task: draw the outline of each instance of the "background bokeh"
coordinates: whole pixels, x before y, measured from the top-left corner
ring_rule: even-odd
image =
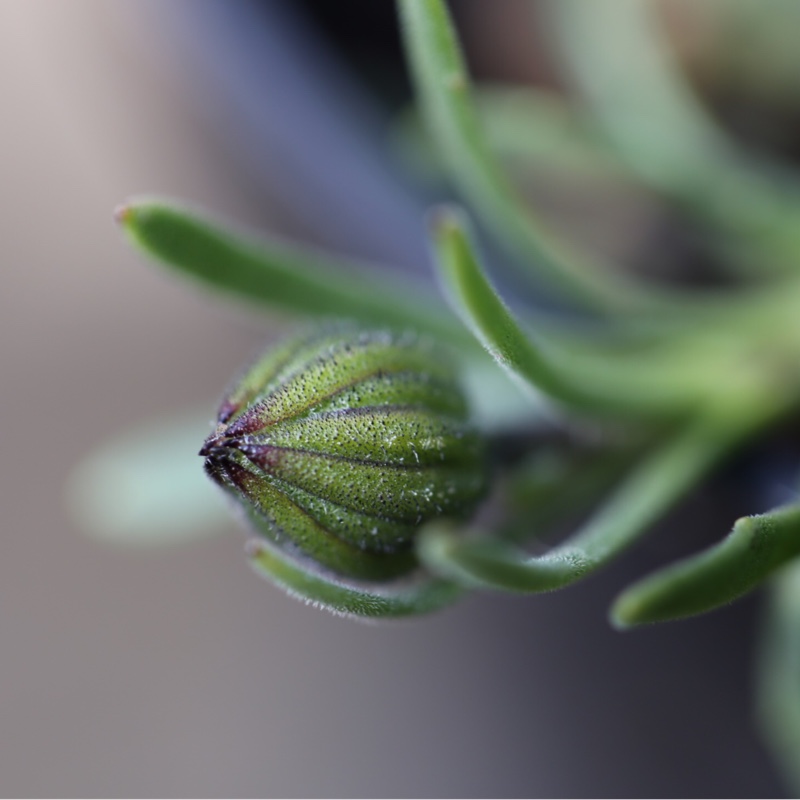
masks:
[[[3,795],[452,796],[771,796],[782,792],[751,722],[750,685],[756,599],[704,619],[623,635],[610,631],[604,610],[623,582],[686,548],[699,528],[711,539],[722,534],[738,509],[730,485],[720,481],[696,496],[619,566],[565,593],[533,598],[476,595],[448,611],[406,623],[366,625],[334,618],[293,601],[252,574],[244,562],[240,531],[157,552],[118,549],[87,537],[65,511],[64,486],[73,465],[106,439],[146,419],[201,407],[212,417],[221,388],[255,348],[278,335],[282,323],[219,302],[159,271],[130,250],[113,225],[112,209],[129,195],[144,192],[176,196],[240,222],[425,274],[427,267],[422,218],[427,199],[384,148],[386,109],[376,98],[379,90],[395,108],[407,97],[389,3],[297,3],[0,0],[0,255],[5,283],[0,296],[0,346],[2,423],[0,581],[0,791]],[[556,79],[544,55],[520,55],[514,1],[455,3],[474,64],[491,77]],[[363,43],[342,62],[333,40]],[[356,57],[377,59],[362,82]]]

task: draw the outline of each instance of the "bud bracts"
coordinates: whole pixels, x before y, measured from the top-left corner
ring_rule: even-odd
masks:
[[[242,504],[259,529],[280,546],[295,548],[336,573],[361,578],[388,578],[407,572],[417,564],[411,546],[416,527],[435,517],[463,518],[472,511],[486,489],[483,439],[467,422],[467,406],[445,354],[415,335],[360,331],[341,327],[288,342],[253,365],[221,404],[217,428],[202,448],[208,474]]]

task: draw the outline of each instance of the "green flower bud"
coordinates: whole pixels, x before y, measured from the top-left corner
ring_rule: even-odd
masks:
[[[339,327],[290,341],[255,363],[227,395],[220,408],[217,427],[202,448],[207,474],[241,504],[260,532],[283,549],[343,576],[376,580],[389,579],[407,573],[417,565],[413,550],[414,533],[421,524],[435,517],[458,519],[468,516],[486,491],[486,474],[483,438],[469,425],[466,403],[446,354],[415,335]]]

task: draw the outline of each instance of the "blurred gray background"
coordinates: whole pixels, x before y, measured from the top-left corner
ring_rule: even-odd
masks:
[[[247,224],[426,272],[421,200],[380,152],[381,118],[344,72],[337,72],[319,33],[303,38],[308,18],[286,16],[279,4],[255,3],[0,0],[0,255],[5,283],[0,298],[3,532],[0,547],[0,787],[2,795],[453,796],[768,796],[782,792],[751,726],[749,687],[756,600],[696,621],[624,635],[609,630],[604,609],[625,581],[667,558],[696,520],[713,520],[712,536],[722,535],[731,516],[715,517],[720,495],[702,494],[619,566],[568,592],[530,599],[479,594],[435,616],[399,624],[363,625],[306,608],[257,578],[244,563],[241,531],[161,552],[131,552],[87,538],[65,513],[64,484],[72,465],[109,437],[142,420],[200,405],[212,418],[220,391],[255,347],[279,335],[279,323],[216,301],[160,271],[132,252],[113,225],[112,208],[139,192],[173,195]],[[304,71],[311,64],[331,82],[316,84]]]

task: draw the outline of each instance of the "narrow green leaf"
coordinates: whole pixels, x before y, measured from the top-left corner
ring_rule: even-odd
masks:
[[[498,235],[499,240],[510,245],[516,255],[521,256],[535,269],[535,273],[563,296],[585,307],[604,311],[672,308],[672,299],[627,279],[612,268],[599,264],[569,248],[549,232],[516,192],[491,151],[478,119],[470,93],[469,80],[456,35],[445,5],[441,0],[398,0],[408,55],[421,107],[444,162],[452,178]]]
[[[800,688],[800,564],[794,563],[771,581],[768,601],[758,655],[756,675],[758,719],[764,738],[788,785],[791,797],[800,794]]]
[[[495,360],[511,374],[565,406],[584,412],[652,416],[674,415],[689,404],[690,398],[674,377],[651,358],[635,360],[630,354],[616,360],[612,351],[599,351],[574,363],[574,348],[565,347],[554,341],[552,334],[530,333],[523,330],[485,276],[469,238],[463,217],[454,210],[442,209],[434,216],[432,232],[440,279],[451,306]]]
[[[466,538],[441,525],[424,530],[418,543],[418,554],[431,570],[465,584],[519,592],[541,592],[561,588],[577,581],[610,561],[639,537],[673,504],[699,481],[731,444],[726,434],[719,435],[702,425],[693,425],[675,435],[642,459],[611,496],[575,535],[543,555],[533,557],[503,541],[489,538]]]
[[[428,613],[454,602],[466,591],[454,583],[425,575],[418,575],[411,578],[387,583],[370,585],[321,572],[315,565],[295,559],[262,539],[251,539],[248,544],[248,556],[253,567],[259,574],[278,585],[293,596],[309,604],[341,615],[366,618],[397,617]]]
[[[433,299],[430,291],[390,277],[384,271],[378,274],[301,246],[267,239],[257,239],[231,231],[187,209],[161,201],[131,201],[118,211],[117,218],[135,245],[149,255],[214,289],[269,308],[315,318],[349,318],[371,326],[409,328],[429,333],[456,346],[470,346],[469,337],[457,322]]]
[[[700,614],[731,602],[761,584],[776,570],[800,554],[800,503],[761,515],[743,518],[737,521],[727,538],[699,554],[676,563],[641,580],[622,593],[612,608],[612,621],[621,628]]]

